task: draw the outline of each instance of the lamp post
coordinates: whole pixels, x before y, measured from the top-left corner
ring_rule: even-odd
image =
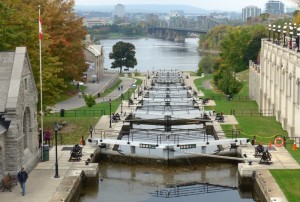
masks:
[[[269,32],[268,37],[268,41],[271,41],[270,36],[271,38],[271,34],[272,26],[273,25],[269,24],[269,29],[268,27]]]
[[[56,156],[54,157],[56,157],[55,164],[55,174],[54,178],[60,178],[60,176],[58,174],[58,159],[57,152],[58,154],[57,149],[57,140],[58,126],[56,122],[55,123],[54,127],[55,135],[55,152]]]
[[[278,25],[278,33],[277,44],[280,45],[280,37],[281,31],[281,27],[282,26]]]
[[[112,128],[111,123],[111,99],[110,97],[109,101],[110,115],[110,124],[109,128]]]
[[[273,43],[275,43],[275,35],[276,29],[276,25],[273,25],[273,31],[272,29],[273,33]]]
[[[293,30],[293,25],[292,27],[291,23],[289,23],[289,33],[290,37],[289,42],[289,49],[292,49],[292,44]]]
[[[122,91],[121,96],[121,114],[123,114],[123,101],[124,95]]]
[[[297,52],[300,52],[299,48],[300,38],[300,27],[298,27],[297,30],[297,36],[296,40],[297,48]]]
[[[287,24],[286,22],[283,28],[283,33],[284,37],[283,41],[284,39],[283,47],[286,47],[287,46],[286,41],[286,34]]]
[[[91,124],[89,128],[91,138],[92,140],[92,136],[93,128]]]

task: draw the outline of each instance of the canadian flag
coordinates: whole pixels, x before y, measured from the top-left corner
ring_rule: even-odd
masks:
[[[42,25],[42,20],[40,16],[39,19],[39,39],[42,40],[43,38]]]

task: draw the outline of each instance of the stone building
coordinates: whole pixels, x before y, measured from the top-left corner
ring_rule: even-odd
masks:
[[[87,82],[95,82],[100,80],[104,75],[104,54],[103,47],[102,45],[90,44],[89,44],[84,51],[85,56],[89,67],[85,73],[86,75]]]
[[[25,169],[29,171],[33,168],[40,159],[40,150],[38,147],[38,134],[37,129],[38,125],[37,120],[37,107],[38,95],[28,55],[25,47],[19,47],[13,52],[0,52],[0,132],[0,177],[9,172],[9,173],[13,175],[17,173],[21,166],[25,166]]]
[[[296,51],[271,42],[264,39],[262,42],[260,57],[260,65],[257,65],[250,61],[249,84],[249,93],[256,101],[260,109],[264,115],[274,115],[276,118],[288,132],[290,137],[296,136],[300,137],[300,125],[298,124],[300,116],[300,53]]]

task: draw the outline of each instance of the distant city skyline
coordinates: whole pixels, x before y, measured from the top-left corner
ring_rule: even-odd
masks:
[[[133,4],[172,4],[187,5],[196,7],[208,10],[232,11],[234,11],[241,12],[243,8],[247,6],[252,5],[256,6],[260,8],[261,8],[263,12],[265,8],[265,3],[269,1],[267,0],[229,0],[231,1],[225,0],[213,0],[209,1],[203,0],[184,0],[186,1],[178,0],[163,0],[165,1],[158,0],[112,0],[108,1],[90,0],[75,0],[77,6],[78,5],[87,5],[85,6],[92,5],[98,6],[103,5],[111,5],[122,4],[126,6],[126,5]],[[287,1],[281,1],[287,6],[292,6],[295,5]]]

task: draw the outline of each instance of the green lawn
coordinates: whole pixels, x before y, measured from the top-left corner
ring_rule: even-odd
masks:
[[[236,115],[236,118],[239,124],[237,125],[221,125],[225,133],[228,138],[234,137],[233,134],[233,130],[240,129],[241,132],[239,137],[245,137],[251,139],[255,136],[257,141],[266,144],[273,141],[276,135],[284,136],[288,135],[286,131],[282,129],[282,127],[280,123],[276,121],[275,117],[268,117],[256,115],[252,116],[243,114],[245,115]],[[300,177],[300,170],[269,170],[272,174],[282,190],[289,201],[299,201],[300,195],[299,188],[300,190],[300,185],[299,181]],[[237,100],[233,101],[221,100],[215,99],[217,107],[209,107],[209,109],[213,109],[217,112],[224,112],[224,114],[230,114],[233,109],[237,110],[246,109],[253,109],[258,111],[258,107],[255,101],[239,101]],[[202,86],[204,82],[213,78],[210,74],[204,78],[198,79],[195,82],[196,86],[203,91],[206,97],[216,97],[223,94],[213,89],[206,89]],[[247,96],[249,87],[248,84],[248,71],[244,71],[236,75],[244,84],[242,91],[236,96]],[[296,151],[292,151],[292,141],[288,141],[286,148],[298,163],[300,163],[300,148]]]
[[[300,197],[300,191],[299,193],[300,187],[300,182],[299,184],[300,174],[300,170],[270,170],[270,171],[272,175],[275,179],[277,183],[284,193],[288,201],[294,202],[299,201]]]
[[[239,101],[239,97],[243,98],[248,95],[248,83],[247,78],[250,71],[246,70],[237,74],[237,76],[244,84],[243,88],[239,94],[235,95],[232,102],[222,98],[226,96],[214,89],[205,89],[202,84],[207,81],[212,79],[212,75],[207,75],[203,78],[195,80],[195,85],[205,93],[205,97],[209,97],[213,98],[216,103],[216,107],[207,107],[207,109],[213,109],[218,113],[222,112],[226,115],[231,114],[232,110],[238,111],[241,110],[247,110],[251,109],[254,114],[241,114],[235,116],[239,124],[234,126],[230,125],[222,125],[222,127],[225,132],[227,137],[232,137],[232,129],[241,129],[241,136],[239,137],[244,137],[252,139],[255,135],[257,140],[257,141],[261,141],[265,144],[274,139],[275,135],[287,135],[287,131],[283,130],[280,123],[276,121],[274,117],[268,117],[262,116],[254,113],[258,112],[258,107],[255,101],[247,100]],[[221,99],[217,99],[220,97]]]
[[[107,89],[102,93],[101,92],[100,97],[104,97],[109,94],[114,90],[118,88],[118,87],[122,82],[122,80],[119,80],[118,82],[114,84],[111,88]],[[97,98],[97,96],[94,97]]]
[[[58,144],[62,143],[63,144],[74,144],[79,143],[82,135],[86,139],[89,135],[89,126],[92,124],[93,128],[101,117],[100,115],[95,117],[96,116],[86,116],[82,113],[85,109],[86,111],[95,110],[105,110],[106,114],[109,114],[109,106],[110,108],[109,102],[102,102],[104,103],[99,103],[90,108],[86,106],[75,109],[77,110],[76,118],[73,114],[73,116],[59,117],[59,113],[53,114],[49,114],[44,117],[44,128],[50,128],[53,135],[53,127],[55,122],[59,123],[63,121],[67,122],[67,125],[63,129],[58,132]],[[121,98],[112,101],[111,106],[113,113],[117,110],[121,102]],[[124,93],[124,100],[128,100],[128,98],[133,94],[133,89],[130,88],[129,91]],[[136,85],[142,85],[142,80],[136,78]],[[110,91],[117,86],[112,87],[106,91],[112,92]],[[69,114],[68,112],[66,109],[66,113]],[[68,111],[74,111],[73,109]]]

